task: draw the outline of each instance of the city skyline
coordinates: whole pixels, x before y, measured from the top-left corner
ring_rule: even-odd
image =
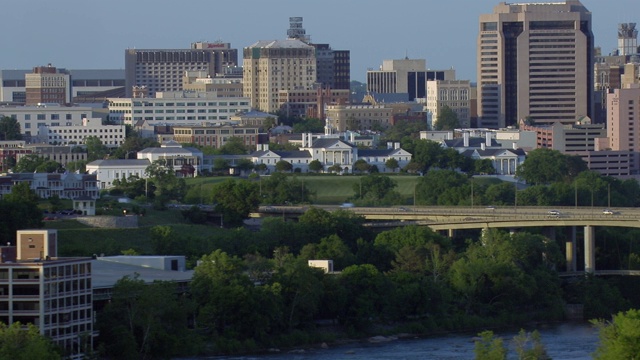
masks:
[[[396,3],[391,8],[386,1],[370,0],[364,8],[361,3],[332,0],[308,3],[289,0],[277,0],[270,2],[247,0],[241,7],[228,4],[220,5],[206,0],[190,0],[179,5],[167,0],[129,2],[122,0],[114,0],[107,2],[90,2],[79,0],[64,0],[54,3],[42,0],[21,1],[4,4],[5,13],[9,14],[0,25],[0,30],[5,36],[0,39],[0,46],[4,51],[0,63],[0,69],[28,69],[50,63],[57,67],[71,69],[124,69],[124,50],[128,48],[146,49],[188,48],[192,42],[221,40],[240,50],[260,40],[285,39],[290,16],[304,17],[303,25],[313,42],[330,44],[333,49],[351,50],[351,79],[364,82],[367,69],[378,69],[384,59],[426,59],[428,69],[456,69],[456,78],[476,81],[476,41],[478,33],[478,19],[481,14],[491,13],[499,1],[462,0],[455,2],[426,2],[418,0],[408,0]],[[581,0],[592,14],[595,46],[600,47],[605,55],[616,49],[618,22],[640,22],[640,4],[635,0],[618,0],[611,2],[596,0]]]

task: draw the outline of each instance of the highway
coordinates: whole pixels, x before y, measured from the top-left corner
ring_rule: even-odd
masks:
[[[309,206],[262,206],[259,210],[259,214],[270,215],[278,215],[295,216],[303,213],[312,206],[329,211],[334,211],[340,209],[350,211],[363,216],[369,220],[425,220],[430,219],[436,222],[493,221],[538,220],[556,221],[577,220],[640,220],[640,208],[613,208],[605,212],[605,208],[585,207],[531,207],[519,206],[491,207],[479,206],[475,207],[449,206],[405,206],[383,207],[353,207],[343,208],[337,205],[311,205]]]

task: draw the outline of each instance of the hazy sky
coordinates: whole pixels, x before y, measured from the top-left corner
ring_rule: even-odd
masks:
[[[475,79],[476,41],[479,14],[492,12],[498,1],[480,0],[401,0],[397,1],[365,0],[123,0],[2,0],[0,28],[0,69],[26,69],[50,63],[57,67],[72,69],[124,69],[124,49],[129,48],[188,48],[192,42],[221,40],[240,50],[259,40],[285,39],[290,16],[302,16],[304,27],[314,43],[330,43],[333,49],[351,50],[351,78],[363,82],[367,68],[378,68],[384,59],[425,58],[429,69],[455,68],[458,79]],[[592,13],[595,43],[607,54],[617,47],[617,24],[621,22],[640,22],[640,0],[583,0],[582,2]]]

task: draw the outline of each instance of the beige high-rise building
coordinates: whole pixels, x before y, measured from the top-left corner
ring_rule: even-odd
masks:
[[[529,3],[501,3],[495,6],[493,13],[479,16],[479,33],[477,41],[477,54],[478,114],[480,127],[499,128],[517,124],[519,119],[529,118],[537,124],[551,124],[557,121],[570,125],[583,116],[593,117],[593,72],[594,52],[591,14],[578,0],[567,0],[563,2]]]
[[[280,90],[291,90],[300,89],[305,90],[312,89],[316,81],[316,60],[314,47],[296,39],[287,39],[285,40],[259,41],[248,47],[244,48],[243,55],[243,96],[251,99],[251,107],[266,112],[273,113],[279,110],[278,96]]]
[[[635,85],[631,87],[620,89],[614,89],[612,93],[607,94],[607,135],[611,150],[630,151],[632,155],[631,167],[635,170],[640,169],[640,158],[638,157],[640,152],[640,85]]]
[[[470,127],[470,80],[435,80],[433,81],[427,81],[426,86],[427,91],[426,96],[426,106],[428,121],[432,128],[436,124],[440,111],[446,106],[456,113],[461,127],[466,128]]]
[[[63,105],[71,102],[71,80],[68,72],[58,69],[50,64],[45,66],[34,67],[32,73],[25,74],[25,81],[26,103],[27,106],[40,104],[44,103],[49,104],[58,104]]]

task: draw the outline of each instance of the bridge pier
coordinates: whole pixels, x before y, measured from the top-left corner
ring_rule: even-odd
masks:
[[[584,255],[585,269],[585,273],[594,273],[596,269],[595,268],[595,250],[594,227],[592,226],[588,225],[584,227]]]
[[[566,272],[573,272],[577,271],[577,264],[576,259],[577,255],[576,240],[577,229],[576,226],[571,226],[571,240],[566,242]]]
[[[452,239],[455,237],[455,229],[451,228],[447,230],[447,236]]]

